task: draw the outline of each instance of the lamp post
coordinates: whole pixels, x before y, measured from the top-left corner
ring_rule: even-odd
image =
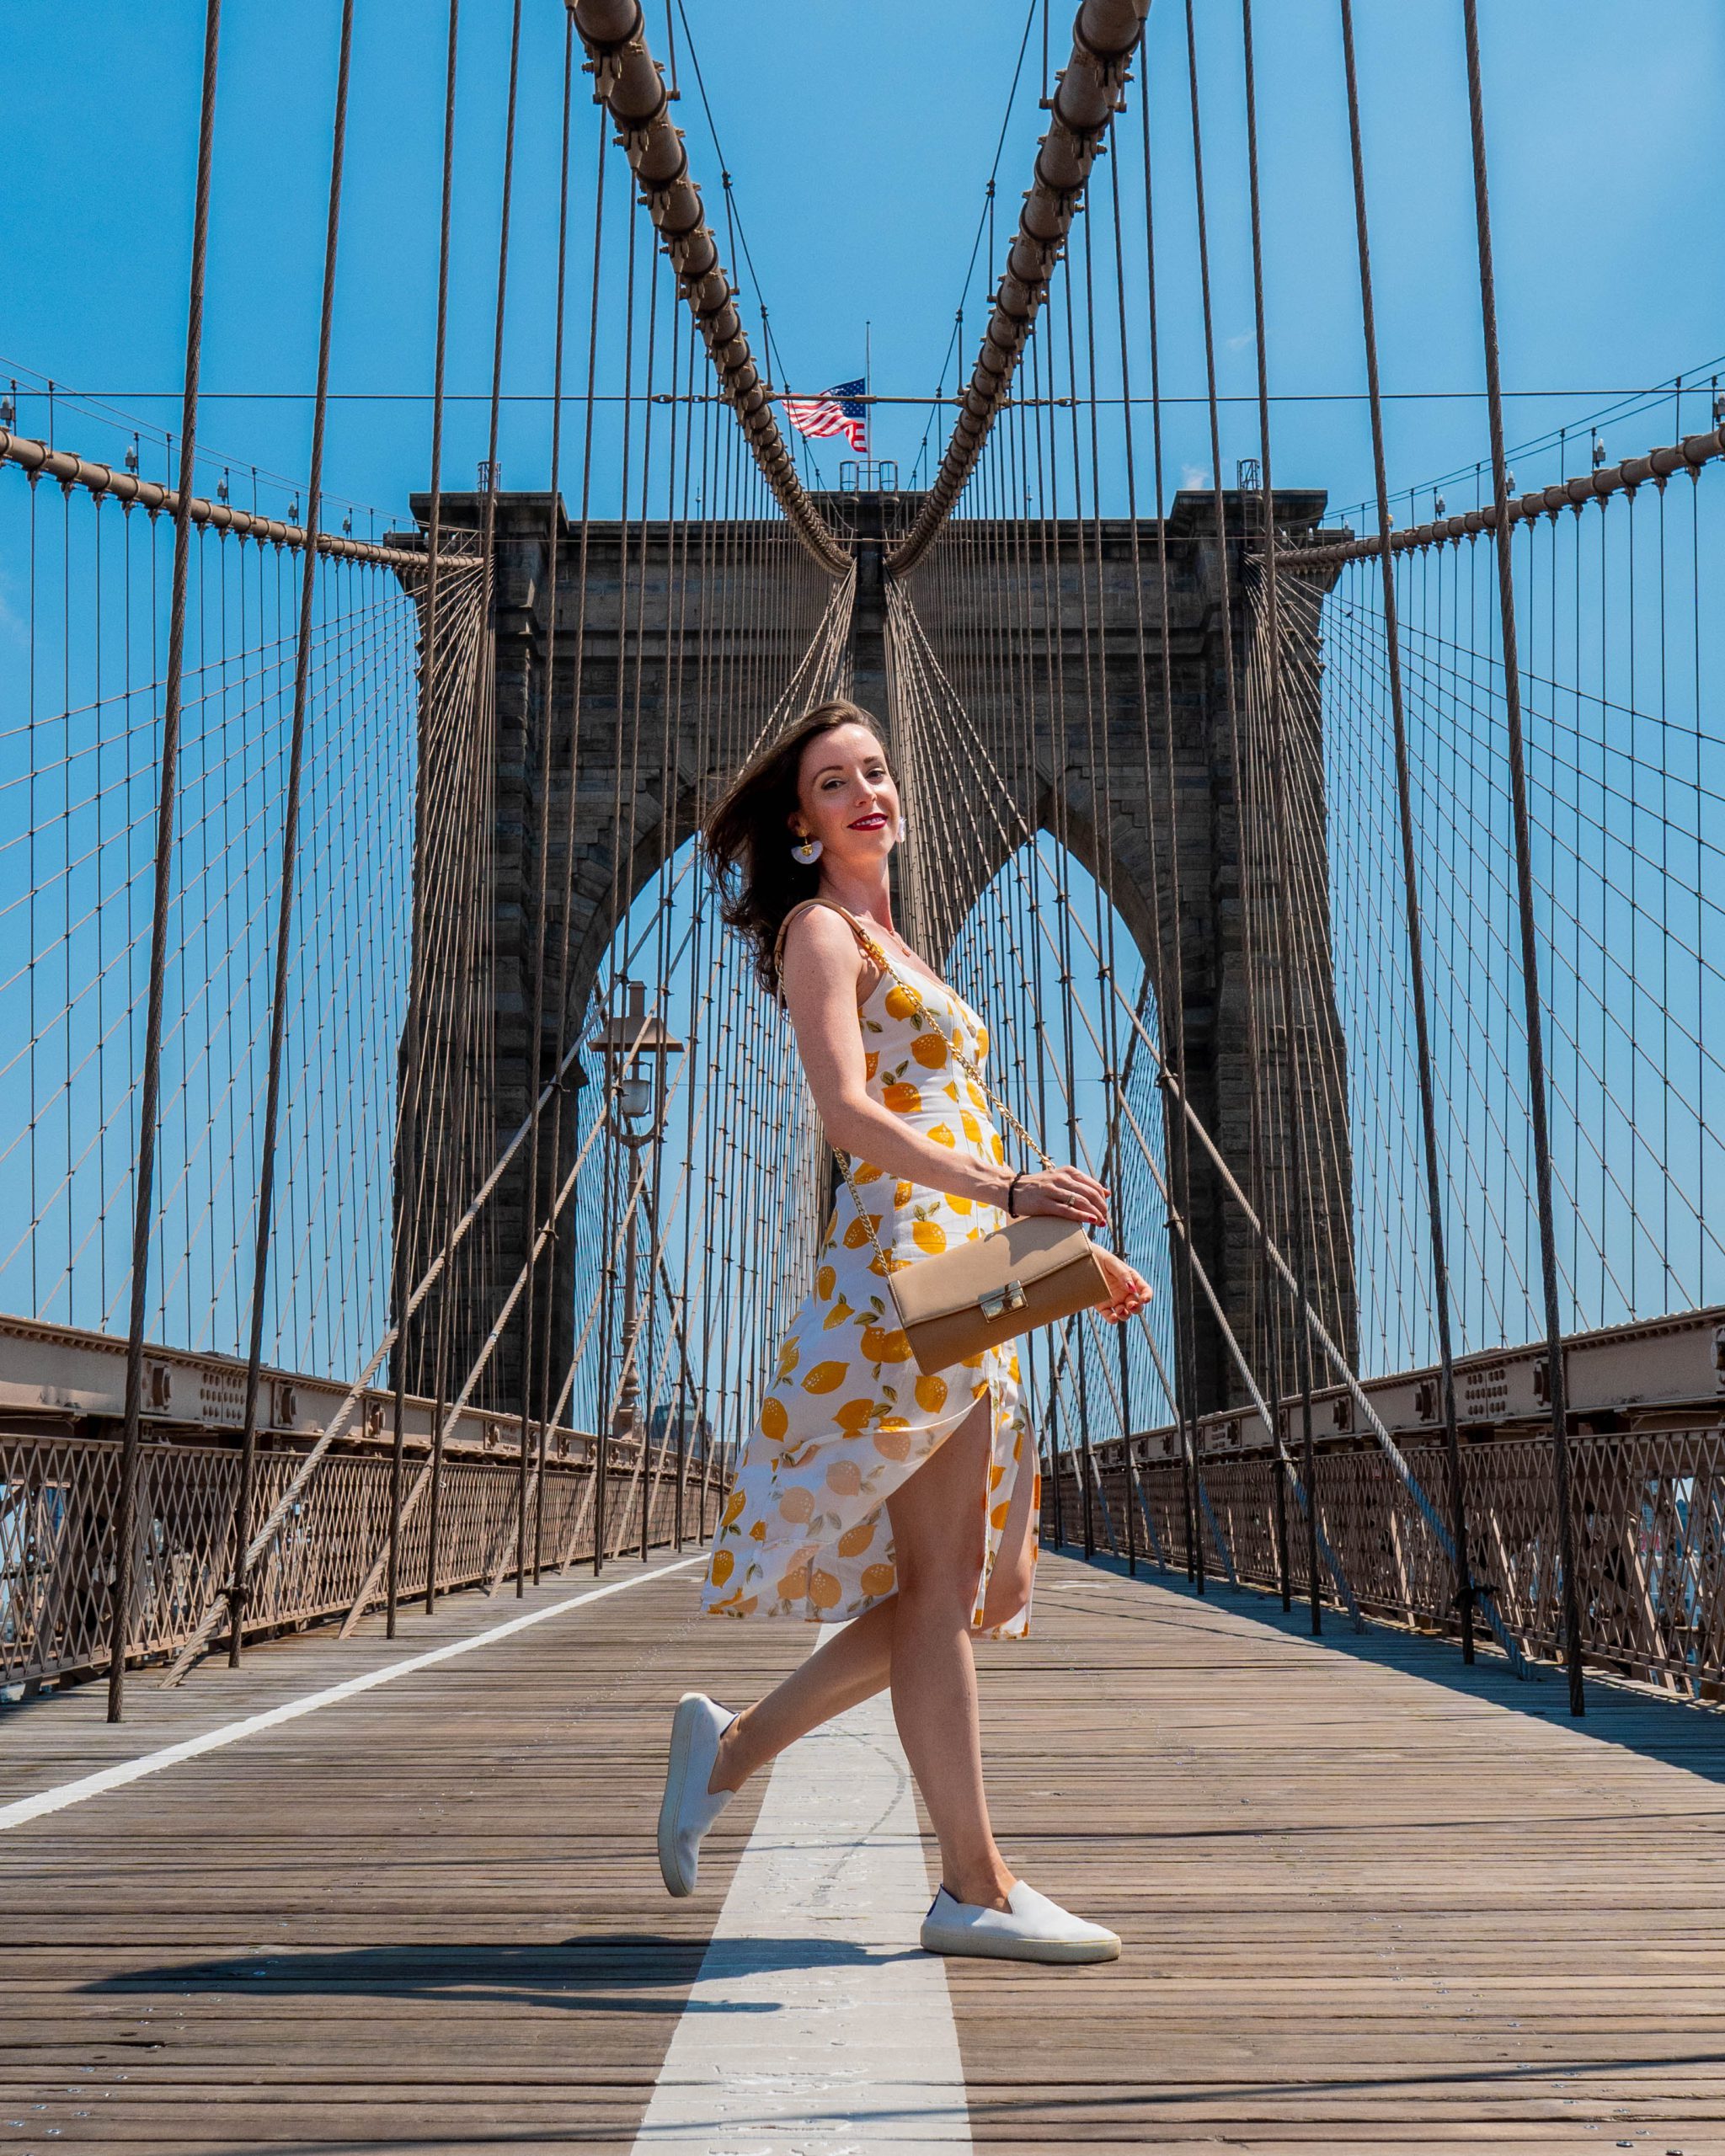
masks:
[[[647,1011],[644,985],[627,979],[618,983],[623,1002],[589,1038],[588,1045],[604,1055],[606,1078],[603,1109],[606,1134],[627,1151],[630,1165],[628,1191],[622,1347],[622,1375],[608,1426],[601,1426],[594,1502],[594,1572],[601,1571],[606,1547],[606,1500],[611,1438],[639,1436],[639,1385],[634,1358],[639,1318],[636,1294],[638,1238],[637,1191],[644,1187],[640,1155],[662,1135],[669,1087],[670,1058],[682,1052],[684,1043],[670,1036],[656,1013]],[[657,1219],[649,1221],[649,1247],[657,1250]],[[646,1192],[649,1203],[656,1198],[656,1181]]]

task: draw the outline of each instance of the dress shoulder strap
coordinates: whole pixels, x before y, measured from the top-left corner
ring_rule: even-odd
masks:
[[[927,1011],[920,991],[893,967],[888,956],[853,915],[835,901],[820,897],[801,901],[788,912],[780,927],[775,946],[775,967],[780,966],[783,937],[792,921],[811,906],[821,905],[840,914],[847,922],[868,957],[907,998],[916,1025],[927,1025],[945,1042],[949,1053],[1002,1114],[1013,1129],[1041,1159],[1045,1168],[1053,1165],[1033,1136],[1028,1131],[1004,1101],[989,1087],[982,1074],[953,1035],[950,1035]]]
[[[774,946],[774,968],[782,973],[782,946],[787,931],[793,921],[812,907],[823,906],[839,914],[847,922],[863,951],[884,972],[889,970],[885,958],[874,940],[848,910],[831,899],[817,897],[800,901],[790,910],[781,924]]]

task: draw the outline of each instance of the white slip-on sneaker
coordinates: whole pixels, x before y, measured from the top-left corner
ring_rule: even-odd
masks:
[[[659,1816],[657,1844],[662,1877],[669,1892],[678,1898],[690,1895],[697,1886],[699,1843],[731,1799],[734,1791],[708,1791],[720,1738],[736,1716],[705,1694],[690,1692],[682,1696],[674,1714],[666,1780]]]
[[[1075,1917],[1020,1880],[1009,1890],[1007,1911],[959,1903],[942,1886],[921,1928],[921,1945],[930,1952],[1055,1963],[1110,1961],[1120,1955],[1119,1935],[1102,1926]]]

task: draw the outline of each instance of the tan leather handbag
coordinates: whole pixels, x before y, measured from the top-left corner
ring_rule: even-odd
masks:
[[[980,1354],[981,1350],[1108,1300],[1110,1290],[1082,1224],[1050,1215],[1009,1218],[1000,1228],[937,1255],[894,1261],[882,1247],[846,1154],[833,1148],[875,1248],[896,1310],[919,1370],[931,1375]],[[917,989],[894,969],[888,956],[847,910],[829,900],[815,899],[802,905],[822,904],[842,914],[870,956],[911,1001],[914,1022],[938,1033],[951,1054],[1047,1169],[1054,1165],[963,1050],[927,1010]]]

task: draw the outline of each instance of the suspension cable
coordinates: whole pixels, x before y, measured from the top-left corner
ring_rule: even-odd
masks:
[[[617,123],[627,156],[644,191],[651,216],[756,462],[794,531],[816,563],[835,574],[844,569],[849,557],[803,487],[774,419],[770,387],[761,379],[737,307],[735,292],[724,270],[679,132],[670,120],[668,95],[646,37],[644,15],[638,0],[567,0],[594,73],[595,92]]]
[[[257,1198],[253,1291],[243,1408],[241,1460],[233,1524],[233,1570],[229,1593],[230,1667],[239,1667],[248,1581],[245,1565],[254,1494],[265,1295],[273,1242],[276,1137],[279,1116],[307,722],[312,637],[320,559],[312,542],[301,556],[301,590],[286,800],[281,841],[276,944]],[[314,542],[319,519],[352,40],[353,0],[344,0],[340,24],[307,510],[307,531]]]
[[[1082,199],[1092,165],[1119,107],[1127,67],[1140,41],[1151,0],[1082,0],[1074,20],[1071,56],[1049,103],[1050,125],[1039,146],[1017,234],[1012,243],[969,384],[965,389],[941,466],[907,535],[885,558],[889,572],[903,576],[916,565],[959,500],[1007,393]]]
[[[190,534],[190,505],[193,496],[220,24],[221,0],[206,1],[181,431],[179,483],[174,509],[174,542],[168,656],[160,751],[148,985],[135,1182],[130,1314],[125,1380],[123,1438],[109,1562],[111,1581],[107,1720],[116,1723],[123,1718],[126,1662],[133,1586],[150,1246],[154,1220],[155,1170],[167,943],[172,877]]]

